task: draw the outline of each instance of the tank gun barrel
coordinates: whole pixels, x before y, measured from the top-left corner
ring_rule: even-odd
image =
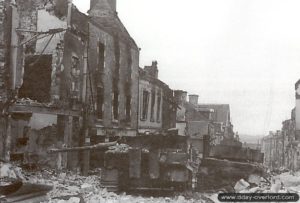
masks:
[[[88,146],[77,147],[73,147],[57,149],[50,149],[49,148],[48,153],[52,153],[67,152],[76,151],[93,150],[102,149],[107,148],[113,146],[117,144],[117,141],[113,141],[115,142],[99,143],[94,145]]]

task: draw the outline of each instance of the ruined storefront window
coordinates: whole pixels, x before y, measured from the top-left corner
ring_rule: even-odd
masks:
[[[52,69],[52,55],[36,55],[32,56],[27,56],[25,60],[24,75],[23,80],[23,84],[19,90],[19,98],[28,98],[32,100],[35,100],[42,103],[50,102],[51,77]]]
[[[149,92],[145,90],[143,91],[142,100],[142,108],[141,112],[142,110],[141,120],[147,120],[148,109],[149,97]]]

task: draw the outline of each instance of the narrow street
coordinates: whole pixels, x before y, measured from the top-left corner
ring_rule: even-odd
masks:
[[[276,0],[245,1],[235,0],[192,0],[184,2],[179,0],[23,0],[0,0],[0,203],[40,203],[156,203],[160,202],[181,203],[214,203],[234,200],[238,201],[263,198],[289,198],[298,201],[300,190],[300,48],[300,30],[298,25],[300,3],[292,2],[284,4]]]

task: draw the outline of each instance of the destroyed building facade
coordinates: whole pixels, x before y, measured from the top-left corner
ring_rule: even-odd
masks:
[[[44,161],[51,166],[64,167],[71,166],[77,162],[70,157],[64,156],[59,159],[47,155],[47,148],[53,146],[60,147],[64,145],[70,146],[79,144],[79,127],[83,94],[82,87],[83,81],[81,76],[83,60],[84,39],[70,28],[72,4],[67,1],[46,2],[42,1],[23,1],[4,1],[6,32],[3,41],[7,43],[7,54],[3,73],[1,77],[5,78],[5,93],[2,97],[2,119],[4,132],[1,156],[7,159],[20,159],[28,161]],[[73,46],[72,53],[68,47],[71,43]]]
[[[137,127],[138,95],[138,77],[139,49],[117,16],[115,1],[99,0],[91,0],[91,8],[88,15],[82,13],[73,5],[72,1],[62,0],[49,1],[45,0],[18,0],[14,1],[0,1],[0,9],[4,10],[0,17],[0,37],[1,100],[2,104],[1,143],[0,150],[1,157],[8,159],[13,158],[36,162],[43,161],[53,167],[74,169],[79,167],[82,156],[77,152],[70,152],[51,156],[47,154],[47,150],[52,147],[56,148],[82,146],[90,143],[93,137],[98,135],[135,136]]]

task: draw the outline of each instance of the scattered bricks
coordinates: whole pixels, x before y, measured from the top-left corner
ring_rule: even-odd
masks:
[[[256,187],[249,189],[249,193],[256,193],[261,190],[260,187]]]
[[[259,185],[261,181],[261,177],[257,175],[251,174],[248,178],[248,182],[251,183],[258,185]]]
[[[81,199],[77,197],[72,197],[66,202],[69,203],[80,203],[81,201]]]
[[[278,193],[281,187],[281,183],[280,179],[275,179],[271,185],[271,187],[270,191],[273,193]]]
[[[86,183],[82,184],[84,185],[81,185],[80,193],[88,193],[93,191],[94,190],[94,186],[90,184]]]

